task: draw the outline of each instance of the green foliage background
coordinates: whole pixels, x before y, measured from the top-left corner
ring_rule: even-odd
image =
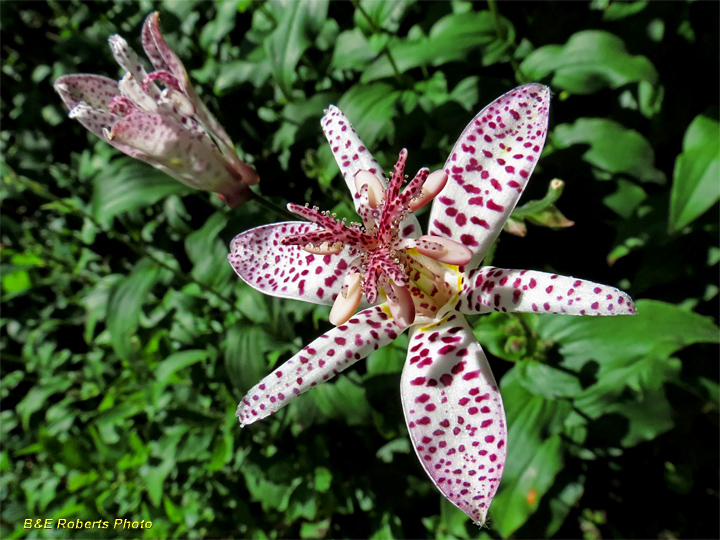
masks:
[[[718,2],[488,2],[484,3],[389,1],[84,3],[2,3],[2,373],[0,535],[4,538],[120,537],[175,538],[422,538],[552,537],[713,538],[718,532],[718,211],[720,151],[718,140]],[[486,529],[479,529],[441,497],[421,470],[408,441],[397,392],[406,343],[402,338],[333,382],[316,388],[271,418],[240,431],[233,413],[245,390],[326,328],[328,309],[261,296],[240,282],[226,261],[227,245],[235,233],[279,219],[255,203],[227,210],[214,195],[194,192],[110,148],[69,119],[51,85],[63,73],[88,72],[120,77],[105,40],[117,31],[138,49],[143,17],[157,8],[166,38],[183,59],[196,86],[262,179],[259,190],[279,204],[307,201],[351,216],[349,202],[318,124],[325,106],[338,104],[386,168],[403,146],[409,148],[409,170],[440,166],[466,123],[487,103],[516,85],[538,79],[554,90],[549,141],[523,201],[541,199],[553,177],[567,184],[557,206],[576,225],[561,231],[529,224],[525,238],[502,234],[493,264],[555,272],[619,286],[637,299],[640,316],[613,319],[492,315],[472,321],[502,387],[510,430],[507,468]],[[150,530],[23,530],[25,518],[110,519],[152,520]]]

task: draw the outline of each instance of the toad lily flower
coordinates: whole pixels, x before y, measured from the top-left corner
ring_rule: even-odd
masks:
[[[441,172],[423,169],[401,190],[407,151],[403,150],[389,182],[344,115],[334,106],[327,111],[321,123],[364,225],[347,225],[332,216],[304,206],[288,205],[289,209],[311,222],[289,222],[258,227],[234,238],[229,261],[245,283],[266,294],[333,306],[330,320],[337,326],[311,343],[251,389],[239,404],[237,415],[244,426],[268,416],[315,385],[324,382],[409,329],[409,351],[401,378],[401,400],[411,439],[422,466],[443,495],[477,523],[484,524],[488,509],[500,482],[507,451],[507,427],[500,393],[486,358],[463,314],[503,311],[603,315],[635,314],[631,298],[614,288],[542,272],[478,266],[514,208],[541,153],[546,136],[550,91],[540,84],[528,84],[503,95],[476,116],[461,135]],[[429,220],[429,235],[423,236],[413,211],[434,198]],[[365,296],[364,310],[354,313]]]
[[[142,45],[155,70],[150,73],[146,72],[137,55],[119,35],[110,36],[109,41],[115,59],[127,73],[119,82],[103,76],[88,74],[78,74],[63,76],[55,80],[54,87],[70,111],[69,116],[76,119],[91,132],[128,155],[146,162],[192,188],[217,192],[229,206],[236,206],[247,200],[249,186],[257,183],[259,179],[254,169],[240,160],[228,135],[200,99],[189,81],[183,64],[163,38],[159,28],[159,15],[156,11],[146,18],[142,31]]]

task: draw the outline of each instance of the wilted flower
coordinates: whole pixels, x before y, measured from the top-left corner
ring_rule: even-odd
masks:
[[[412,443],[424,469],[443,494],[477,523],[482,524],[500,482],[507,451],[507,426],[500,393],[486,358],[463,314],[502,311],[604,315],[635,314],[632,299],[617,289],[569,277],[533,271],[477,267],[503,227],[523,191],[541,153],[547,129],[550,92],[546,86],[531,83],[503,95],[478,114],[459,137],[442,171],[421,170],[401,192],[407,151],[403,150],[389,182],[344,115],[332,106],[321,122],[363,224],[348,224],[318,210],[291,204],[287,208],[311,221],[266,225],[240,234],[233,240],[229,260],[240,277],[249,285],[266,294],[333,306],[330,320],[338,326],[317,339],[253,387],[242,400],[236,412],[243,426],[272,414],[300,394],[329,379],[410,328],[409,349],[401,380],[401,400]],[[422,236],[414,211],[434,198],[429,220],[429,235]],[[355,313],[364,298],[372,306]]]
[[[254,169],[240,160],[228,135],[200,99],[189,81],[182,62],[166,43],[159,29],[159,13],[155,12],[146,18],[142,31],[142,45],[155,70],[150,73],[146,72],[137,55],[119,35],[110,36],[109,41],[115,59],[126,72],[120,81],[93,74],[78,74],[63,76],[55,80],[54,87],[70,111],[69,116],[78,120],[90,131],[126,154],[146,162],[195,189],[217,192],[229,206],[236,206],[246,200],[249,186],[257,183],[259,179]]]

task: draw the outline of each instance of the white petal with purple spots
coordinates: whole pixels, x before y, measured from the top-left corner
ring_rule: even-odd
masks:
[[[501,396],[487,360],[463,316],[456,312],[438,324],[413,329],[410,338],[408,355],[401,379],[402,404],[412,443],[424,469],[444,496],[480,525],[484,524],[489,506],[499,485],[506,459],[507,426]]]
[[[324,255],[312,254],[295,245],[282,245],[281,240],[289,235],[304,234],[320,228],[313,224],[305,222],[287,222],[258,227],[242,233],[234,238],[230,247],[229,261],[237,273],[247,284],[263,293],[278,297],[295,299],[322,305],[332,305],[342,286],[343,280],[348,271],[352,258],[345,252],[332,255]]]
[[[484,267],[470,272],[464,280],[457,309],[464,313],[513,312],[528,312],[576,315],[633,315],[637,313],[632,300],[628,295],[616,288],[572,277],[527,270],[509,270],[492,267]]]
[[[502,228],[521,195],[541,153],[547,132],[550,89],[534,82],[515,89],[503,95],[480,112],[465,129],[456,143],[444,167],[450,178],[445,188],[434,201],[431,213],[429,229],[431,234],[450,238],[462,243],[472,250],[474,255],[467,268],[473,268],[478,265]]]
[[[337,327],[317,339],[274,371],[249,391],[239,404],[236,414],[243,427],[272,414],[306,391],[320,383],[325,382],[375,350],[392,342],[402,331],[387,314],[383,307],[377,306],[358,313],[345,324]]]
[[[99,109],[106,109],[113,97],[119,94],[117,81],[103,76],[88,74],[74,74],[59,77],[54,83],[54,87],[69,110],[71,110],[77,105],[82,102],[86,103],[89,107]]]

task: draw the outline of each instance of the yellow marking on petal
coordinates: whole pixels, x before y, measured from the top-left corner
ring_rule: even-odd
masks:
[[[448,320],[450,316],[450,314],[449,314],[440,320],[427,326],[419,328],[419,331],[425,332],[429,330],[442,324]]]
[[[384,313],[388,316],[392,318],[392,314],[388,305],[386,304],[388,303],[384,303],[379,306]]]
[[[183,168],[184,166],[184,161],[179,158],[172,158],[168,161],[170,165],[178,168]]]

